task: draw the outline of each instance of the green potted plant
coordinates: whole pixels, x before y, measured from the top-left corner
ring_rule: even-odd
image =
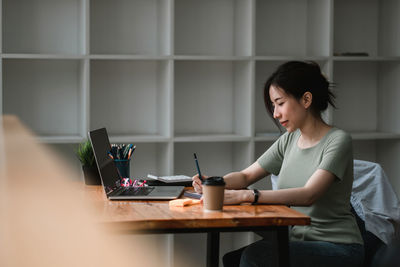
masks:
[[[79,145],[76,154],[82,165],[82,167],[84,175],[85,184],[88,185],[100,185],[101,183],[100,177],[97,166],[96,165],[93,151],[90,140],[86,140],[86,141],[80,144]]]

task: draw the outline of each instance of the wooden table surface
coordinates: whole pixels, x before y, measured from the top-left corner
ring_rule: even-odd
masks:
[[[111,201],[106,198],[101,186],[84,186],[83,190],[85,198],[89,198],[101,215],[99,219],[101,222],[106,224],[110,223],[122,230],[129,231],[149,231],[163,229],[185,229],[218,228],[255,227],[278,226],[301,225],[306,225],[310,224],[310,218],[286,206],[280,205],[227,205],[223,207],[223,211],[213,212],[207,212],[203,211],[203,205],[199,204],[183,207],[169,207],[169,201]]]

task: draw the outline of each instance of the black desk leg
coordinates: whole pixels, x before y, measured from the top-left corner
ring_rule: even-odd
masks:
[[[288,226],[280,226],[282,227],[277,227],[278,250],[279,256],[278,254],[279,260],[279,266],[289,267],[290,266],[289,249],[289,241],[288,230]]]
[[[220,237],[220,233],[218,232],[208,232],[207,235],[207,267],[218,267],[219,261],[219,249]]]

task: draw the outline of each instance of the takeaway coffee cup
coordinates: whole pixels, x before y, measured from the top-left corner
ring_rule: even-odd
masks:
[[[223,206],[224,195],[225,183],[222,177],[214,176],[213,176],[203,180],[202,184],[203,188],[202,187],[203,195],[203,206],[205,211],[221,211]]]

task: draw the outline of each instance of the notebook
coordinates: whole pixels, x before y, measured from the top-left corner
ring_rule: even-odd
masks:
[[[96,163],[98,168],[102,184],[106,195],[108,199],[113,200],[139,199],[154,200],[168,200],[178,198],[181,194],[184,188],[183,186],[158,186],[136,187],[122,187],[120,184],[120,178],[121,178],[113,160],[109,157],[108,153],[111,149],[111,147],[106,128],[101,128],[89,132],[89,138],[92,145]]]
[[[184,175],[163,176],[158,176],[150,174],[148,174],[147,176],[147,180],[148,179],[159,181],[166,183],[180,183],[180,182],[190,184],[187,186],[191,186],[192,182],[192,177],[191,177]]]

